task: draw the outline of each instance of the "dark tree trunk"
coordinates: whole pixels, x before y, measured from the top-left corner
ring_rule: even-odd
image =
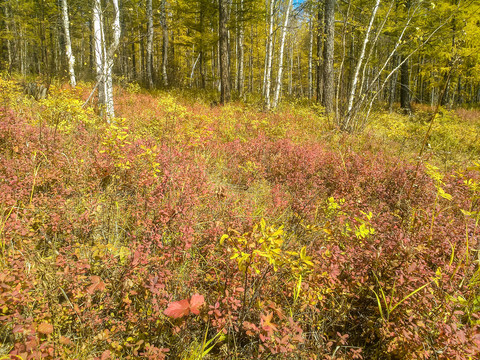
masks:
[[[406,112],[410,112],[410,99],[409,76],[409,62],[407,59],[405,62],[405,56],[402,56],[402,60],[400,82],[400,104],[401,108]]]
[[[220,53],[220,71],[221,91],[221,95],[220,102],[223,104],[230,100],[229,68],[228,51],[228,41],[227,18],[227,0],[219,0],[219,41],[220,45],[219,49]]]
[[[133,79],[136,80],[137,80],[137,75],[136,66],[137,68],[136,61],[136,56],[135,43],[133,40],[131,45],[132,57],[132,71]]]
[[[335,0],[325,0],[325,42],[323,52],[323,94],[322,103],[325,108],[325,111],[328,116],[333,110],[334,106],[334,35],[335,7]]]
[[[199,66],[201,78],[200,88],[205,89],[206,87],[205,64],[206,62],[205,55],[205,50],[204,52],[205,45],[203,40],[205,35],[204,22],[205,15],[204,12],[204,5],[202,2],[200,5],[200,29],[201,35],[200,39],[199,60]]]
[[[320,103],[321,97],[321,84],[322,80],[321,63],[321,59],[323,39],[323,15],[320,3],[317,16],[318,31],[317,29],[317,43],[316,54],[317,58],[316,75],[316,101]]]

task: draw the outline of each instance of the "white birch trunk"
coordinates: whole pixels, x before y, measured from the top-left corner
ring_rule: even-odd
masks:
[[[68,11],[67,0],[62,0],[62,12],[63,22],[65,33],[65,37],[66,53],[68,61],[69,72],[70,78],[70,83],[72,87],[76,87],[76,80],[74,68],[75,60],[72,51],[70,32],[69,25],[69,18]]]
[[[193,63],[190,76],[190,87],[193,87],[194,74],[196,66],[201,56],[201,53],[199,53],[196,59]]]
[[[146,48],[147,54],[147,80],[149,88],[153,88],[153,78],[152,71],[153,67],[152,63],[153,55],[153,40],[154,36],[153,29],[153,17],[152,4],[152,0],[147,0],[146,6],[147,18],[147,44]]]
[[[105,47],[103,29],[103,22],[101,4],[101,0],[94,0],[93,7],[93,26],[94,48],[97,80],[98,86],[98,101],[100,107],[104,107],[106,98],[105,79],[105,73],[104,69],[105,65]],[[101,108],[101,114],[103,115],[104,110],[105,109]]]
[[[356,89],[358,81],[358,77],[365,55],[366,48],[368,43],[374,20],[375,20],[376,14],[380,4],[381,0],[376,0],[376,3],[373,9],[369,24],[367,29],[361,51],[355,70],[352,81],[352,85],[348,102],[347,113],[347,126],[348,124],[348,119],[352,110],[355,97],[356,93]]]
[[[289,0],[286,11],[283,29],[282,30],[282,35],[280,47],[279,60],[279,67],[277,75],[277,81],[276,86],[273,103],[273,108],[276,108],[278,104],[282,85],[283,67],[283,59],[285,43],[286,34],[289,20],[290,10],[292,6],[293,0]]]
[[[26,77],[26,58],[25,54],[26,50],[26,42],[23,35],[23,29],[19,23],[20,31],[20,37],[19,41],[20,53],[20,69],[22,76]]]
[[[120,17],[118,4],[118,0],[112,0],[115,17],[113,23],[113,41],[107,52],[106,49],[106,43],[104,33],[104,26],[101,5],[101,0],[94,0],[93,15],[95,52],[95,56],[97,72],[97,78],[99,94],[99,105],[104,108],[103,110],[108,122],[115,117],[113,97],[113,91],[112,72],[114,61],[114,55],[120,41]]]
[[[374,41],[372,43],[368,56],[366,57],[365,64],[363,67],[360,89],[364,89],[365,75],[366,69],[373,52],[374,48],[375,50],[377,49],[376,45],[380,35],[387,21],[395,3],[395,0],[392,0],[391,3],[387,13],[385,16],[383,21],[381,25],[377,31]]]
[[[163,85],[168,87],[167,65],[168,59],[168,30],[166,16],[166,6],[165,4],[166,0],[162,0],[161,5],[161,16],[162,34],[163,38],[162,49],[162,57],[163,55],[162,64],[162,71]]]
[[[114,62],[114,56],[120,42],[121,29],[120,24],[120,13],[118,4],[118,0],[112,0],[114,8],[114,12],[115,16],[114,21],[112,26],[113,30],[113,41],[111,45],[107,54],[107,80],[108,92],[106,108],[107,108],[107,116],[112,119],[115,115],[114,110],[113,94],[112,73]]]
[[[238,85],[237,89],[240,97],[243,96],[244,88],[244,20],[243,13],[244,11],[243,0],[240,0],[240,15],[241,13],[240,20],[239,28],[238,49],[238,80]]]
[[[10,22],[8,8],[8,4],[4,4],[5,20],[5,24],[7,36],[8,36],[7,41],[8,64],[9,73],[10,72],[12,68],[13,65],[12,48],[10,37],[11,36],[9,22]]]
[[[268,47],[267,45],[268,50],[265,75],[265,107],[267,110],[270,109],[270,99],[271,81],[271,77],[273,57],[273,40],[274,36],[273,32],[274,22],[274,7],[276,0],[270,0],[269,26],[268,40]]]
[[[380,78],[385,69],[397,52],[398,47],[402,44],[403,38],[413,19],[418,9],[420,8],[420,2],[415,9],[410,14],[398,38],[395,43],[394,47],[380,69],[375,71],[376,75],[367,87],[365,91],[367,93],[371,93],[372,95],[369,103],[364,105],[366,108],[366,113],[361,123],[357,120],[355,118],[357,111],[353,111],[353,113],[349,114],[347,120],[350,122],[349,127],[354,130],[359,128],[366,124],[375,100],[381,93],[391,77],[400,69],[402,64],[406,61],[415,53],[428,42],[437,31],[448,23],[448,21],[444,22],[438,27],[426,38],[422,44],[421,44],[408,55],[404,61],[400,61],[400,64],[394,65],[392,70],[387,75],[385,79],[381,83]],[[377,91],[371,92],[373,85],[377,83],[379,84]],[[368,100],[365,96],[360,102],[365,102]]]

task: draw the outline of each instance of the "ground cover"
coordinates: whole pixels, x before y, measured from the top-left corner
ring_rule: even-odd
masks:
[[[51,87],[49,98],[39,101],[25,97],[14,80],[1,79],[0,120],[0,356],[15,359],[226,359],[361,359],[476,359],[480,353],[479,186],[478,141],[480,120],[474,110],[443,111],[436,119],[421,162],[417,157],[428,124],[428,108],[417,109],[414,116],[380,113],[362,135],[348,135],[337,132],[321,115],[321,109],[290,105],[272,113],[261,112],[253,106],[237,103],[223,107],[168,92],[147,93],[134,86],[116,89],[118,119],[110,125],[97,117],[93,108],[83,106],[93,86],[81,83],[75,90],[59,85]]]

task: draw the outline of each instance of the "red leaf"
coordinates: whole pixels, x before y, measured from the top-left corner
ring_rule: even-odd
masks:
[[[15,325],[13,328],[13,333],[18,333],[22,332],[24,328],[23,327],[22,325]]]
[[[274,313],[270,312],[266,315],[261,315],[261,326],[263,330],[267,332],[268,336],[272,336],[274,331],[278,330],[275,324],[271,322],[273,315],[273,314]]]
[[[199,315],[199,308],[204,305],[205,301],[204,300],[204,296],[199,294],[195,294],[191,297],[190,302],[190,311],[194,314]]]
[[[106,360],[111,359],[111,354],[110,350],[106,350],[102,353],[101,358],[101,360]]]
[[[189,314],[190,309],[190,305],[187,299],[179,301],[170,303],[167,308],[164,312],[165,315],[171,317],[175,319],[180,318]]]

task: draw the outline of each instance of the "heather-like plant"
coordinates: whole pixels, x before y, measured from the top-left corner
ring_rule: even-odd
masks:
[[[480,354],[478,291],[478,165],[460,173],[447,170],[431,155],[428,168],[420,167],[409,199],[405,198],[416,169],[408,152],[394,153],[403,144],[394,136],[385,140],[374,130],[367,136],[349,136],[320,131],[322,118],[315,117],[310,109],[289,108],[272,114],[241,105],[214,108],[179,96],[152,95],[134,90],[119,91],[117,111],[123,117],[110,126],[86,121],[72,108],[72,128],[41,125],[32,114],[43,106],[14,92],[10,81],[0,83],[12,97],[0,111],[0,340],[0,356],[57,359],[273,358],[319,358],[368,359],[403,358],[474,359]],[[55,96],[84,100],[90,91],[59,91]]]

